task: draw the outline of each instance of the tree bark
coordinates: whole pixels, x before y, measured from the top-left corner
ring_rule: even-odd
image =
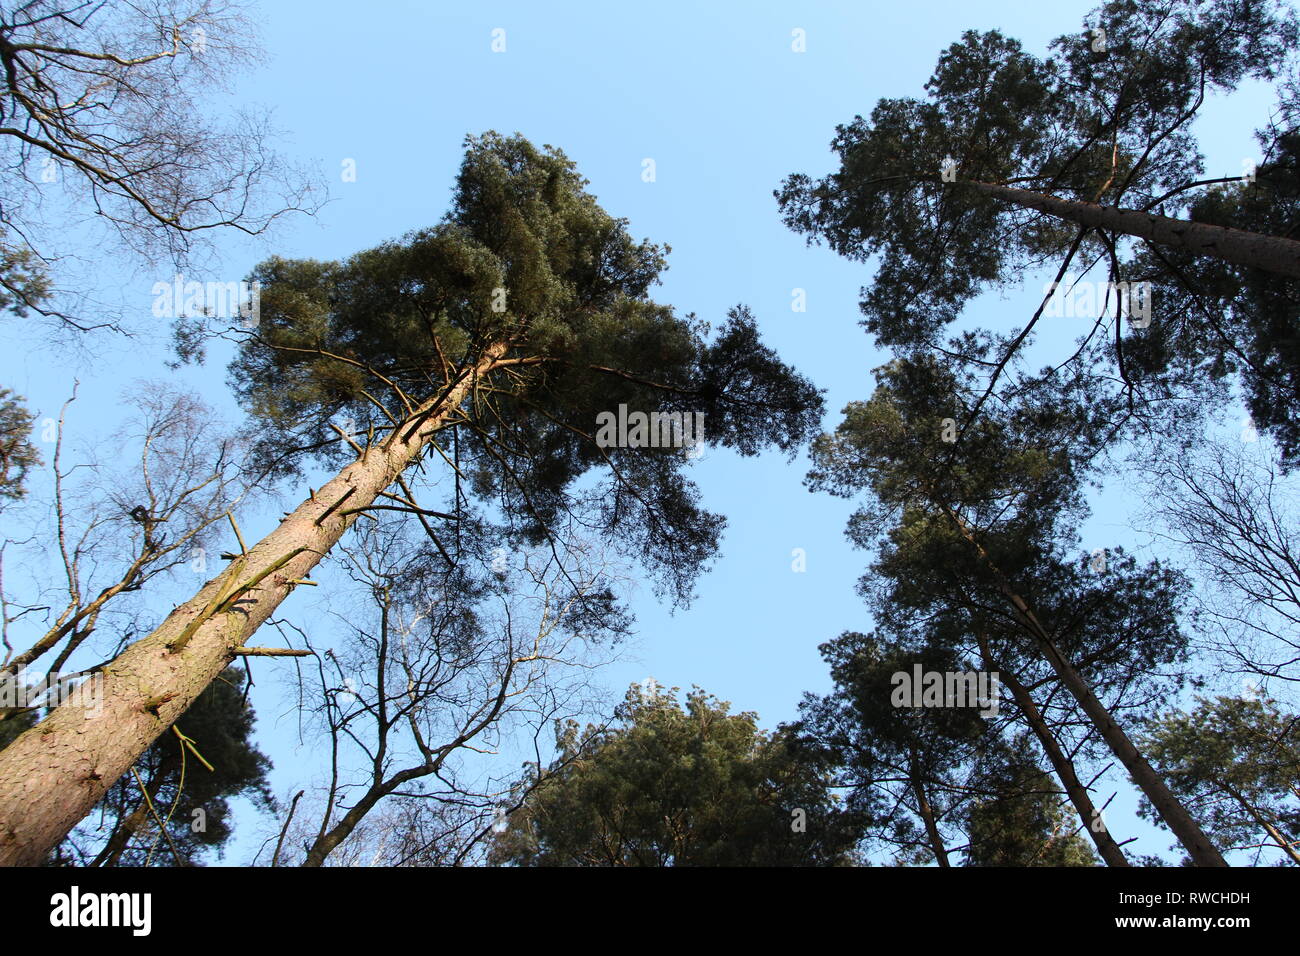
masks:
[[[1080,225],[1131,236],[1193,253],[1300,279],[1300,241],[1160,215],[1142,211],[1065,199],[1023,189],[971,180],[960,180],[965,184],[988,196],[1074,222]]]
[[[1078,812],[1103,861],[1110,866],[1127,867],[1131,865],[1118,844],[1103,825],[1099,833],[1094,827],[1101,814],[1095,807],[1087,790],[1078,778],[1072,762],[1061,749],[1058,741],[1028,691],[1014,675],[996,666],[989,656],[985,640],[981,637],[979,641],[986,669],[998,671],[1002,683],[1007,686],[1044,750],[1071,802]]]
[[[234,651],[245,643],[341,537],[357,516],[353,509],[366,508],[418,458],[439,427],[449,419],[474,386],[506,354],[506,343],[495,343],[437,397],[425,403],[384,441],[369,449],[288,516],[240,560],[205,585],[192,600],[177,607],[154,632],[132,644],[104,668],[102,705],[94,709],[67,703],[0,752],[0,865],[37,865],[161,733],[166,730],[234,657]]]

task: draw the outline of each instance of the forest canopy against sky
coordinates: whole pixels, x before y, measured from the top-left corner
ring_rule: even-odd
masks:
[[[0,5],[0,335],[0,864],[106,868],[215,866],[1273,867],[1300,864],[1300,513],[1296,501],[1300,442],[1300,17],[1282,0],[1124,0],[1034,8],[994,1],[920,9],[724,5],[636,14],[583,3],[571,19],[522,6],[412,5],[359,20],[344,2],[298,11],[249,0],[34,0]]]

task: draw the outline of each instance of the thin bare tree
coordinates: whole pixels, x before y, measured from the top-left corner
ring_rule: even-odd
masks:
[[[65,275],[81,240],[93,239],[96,258],[102,255],[102,235],[79,228],[98,223],[124,249],[149,262],[167,258],[179,268],[220,229],[259,235],[288,212],[316,210],[319,184],[272,151],[273,132],[266,116],[223,108],[214,97],[251,68],[262,54],[241,4],[224,0],[29,0],[0,10],[0,279],[0,295],[19,309],[29,309],[76,329],[118,324],[116,318],[94,320],[76,313],[85,289],[70,297],[56,295],[48,275],[56,262]]]
[[[184,568],[201,575],[216,557],[207,550],[213,525],[223,524],[247,489],[238,469],[238,441],[194,395],[144,383],[131,389],[132,417],[109,439],[115,460],[105,462],[89,450],[68,461],[68,415],[76,396],[67,401],[53,425],[53,451],[45,494],[35,494],[6,511],[6,531],[0,543],[0,680],[21,680],[24,670],[52,653],[51,672],[72,680],[100,667],[93,664],[65,676],[62,669],[111,614],[117,616],[109,631],[117,635],[100,653],[111,656],[136,631],[135,620],[147,611],[129,599],[156,577]],[[43,579],[41,555],[54,555],[57,578]],[[27,708],[0,708],[0,721]]]
[[[461,862],[510,809],[515,762],[502,766],[501,753],[515,753],[531,739],[535,762],[542,762],[539,740],[552,725],[593,706],[588,674],[605,658],[604,647],[626,631],[628,617],[611,597],[610,585],[615,569],[593,545],[569,539],[562,562],[551,549],[480,547],[447,570],[427,538],[414,539],[408,524],[381,516],[335,552],[353,586],[351,595],[329,612],[342,624],[343,637],[322,648],[317,625],[301,630],[280,621],[281,631],[314,654],[314,688],[302,689],[315,733],[327,741],[329,762],[325,781],[285,825],[291,836],[275,857],[275,866],[294,860],[303,866],[429,861],[432,854],[445,863]],[[495,540],[479,528],[475,539]]]
[[[1236,673],[1267,681],[1273,679],[1300,685],[1300,528],[1297,487],[1276,468],[1270,445],[1246,428],[1243,442],[1206,437],[1184,450],[1165,455],[1150,467],[1151,478],[1146,484],[1149,515],[1157,521],[1160,534],[1182,548],[1201,573],[1206,585],[1195,592],[1201,620],[1200,634]]]

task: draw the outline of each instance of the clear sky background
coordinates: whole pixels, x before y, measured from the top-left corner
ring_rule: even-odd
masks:
[[[214,110],[242,102],[273,106],[286,154],[320,167],[333,199],[315,219],[294,219],[266,243],[227,237],[220,269],[186,278],[237,281],[266,254],[336,259],[436,222],[446,210],[465,135],[492,129],[560,147],[574,160],[607,211],[628,218],[633,236],[671,244],[670,267],[654,298],[717,324],[738,302],[751,306],[767,344],[826,391],[829,429],[846,402],[870,396],[873,368],[887,359],[858,325],[858,293],[871,271],[804,242],[781,224],[772,192],[789,172],[825,173],[833,167],[828,145],[836,125],[868,111],[882,96],[919,96],[941,50],[968,29],[1000,28],[1040,55],[1052,37],[1079,29],[1090,2],[696,3],[281,2],[258,9],[269,59]],[[802,692],[828,690],[829,678],[816,646],[847,629],[867,630],[871,623],[853,588],[869,557],[850,548],[842,533],[853,504],[804,489],[807,460],[768,455],[755,460],[712,449],[692,470],[707,506],[729,518],[719,561],[700,579],[698,600],[673,615],[646,590],[635,599],[639,635],[602,677],[614,696],[649,675],[669,687],[699,685],[771,726],[794,717]],[[0,329],[0,381],[26,395],[42,416],[55,413],[75,374],[83,385],[69,425],[88,441],[112,432],[122,391],[138,378],[173,378],[238,419],[224,380],[228,352],[214,348],[206,367],[167,371],[167,332],[149,318],[152,285],[171,271],[129,271],[104,261],[104,283],[138,314],[136,339],[101,338],[88,350],[52,349],[46,336],[9,322]],[[1250,86],[1228,103],[1210,103],[1199,127],[1209,175],[1238,175],[1272,103],[1267,90]],[[283,794],[321,769],[310,748],[298,753],[286,699],[262,662],[257,693],[261,746],[275,759],[274,786]],[[1045,278],[1032,276],[1021,289],[984,298],[969,311],[972,321],[1004,330],[1031,315]],[[1087,548],[1146,542],[1129,524],[1130,499],[1112,493],[1087,527]],[[1173,840],[1131,820],[1132,797],[1117,801],[1113,823],[1121,839],[1138,834],[1138,852],[1161,852]],[[260,841],[242,832],[226,862],[246,862]],[[245,537],[269,530],[278,508],[245,520]],[[794,29],[806,30],[806,53],[791,50]],[[806,290],[807,312],[792,311],[794,289]],[[493,29],[505,29],[506,51],[491,51]],[[791,570],[796,547],[806,551],[806,572]],[[356,161],[356,182],[340,180],[345,160]],[[1048,342],[1068,340],[1074,327],[1048,330]],[[176,581],[177,599],[192,593],[194,581]],[[655,182],[641,178],[646,158],[655,162]],[[296,503],[302,489],[289,489],[285,504]],[[292,597],[287,612],[314,598]]]

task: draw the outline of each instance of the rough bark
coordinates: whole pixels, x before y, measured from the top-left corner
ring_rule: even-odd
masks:
[[[1114,207],[1066,199],[1012,187],[963,179],[965,184],[988,196],[1074,222],[1080,225],[1135,237],[1202,255],[1295,278],[1300,276],[1300,241],[1160,215],[1138,210]]]
[[[134,643],[104,668],[103,706],[93,709],[66,704],[0,752],[0,865],[37,865],[161,733],[167,729],[235,656],[234,651],[245,643],[339,539],[357,516],[352,510],[369,506],[420,455],[436,430],[453,415],[475,384],[507,351],[504,343],[492,346],[440,395],[424,404],[383,442],[368,450],[286,517],[280,525],[184,604],[178,606],[154,632]]]

